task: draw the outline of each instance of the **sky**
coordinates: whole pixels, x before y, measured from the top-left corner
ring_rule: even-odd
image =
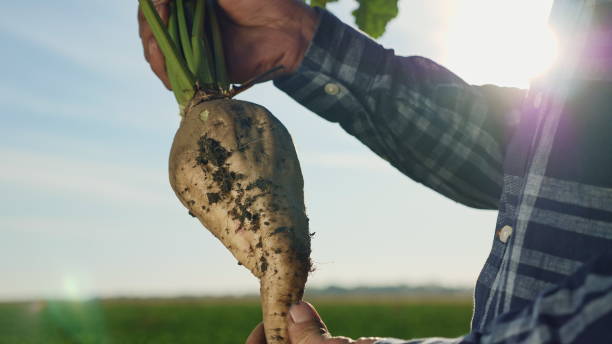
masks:
[[[136,1],[114,0],[25,0],[4,3],[0,16],[0,76],[0,300],[55,297],[213,295],[258,293],[258,282],[180,205],[168,183],[167,158],[180,119],[175,101],[154,76],[143,58],[136,25]],[[268,108],[291,131],[304,174],[306,205],[313,233],[312,258],[317,269],[310,277],[309,286],[339,285],[343,286],[438,283],[450,286],[472,286],[492,244],[496,212],[470,209],[445,198],[402,175],[335,124],[324,121],[266,82],[246,92],[239,98],[254,101]],[[554,57],[555,41],[546,24],[551,1],[514,0],[400,0],[400,13],[379,42],[400,55],[424,55],[446,66],[471,84],[494,84],[527,88],[529,79],[544,70]],[[350,14],[356,3],[351,0],[341,0],[329,9],[352,26]]]

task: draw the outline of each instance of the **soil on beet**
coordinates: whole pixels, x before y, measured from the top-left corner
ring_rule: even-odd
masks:
[[[238,194],[234,199],[234,206],[227,212],[231,218],[240,222],[240,228],[243,228],[248,219],[250,224],[249,229],[255,232],[261,228],[260,220],[261,218],[261,213],[253,210],[252,206],[257,199],[268,193],[273,185],[271,181],[261,178],[256,181],[249,184],[245,187],[239,182],[245,178],[244,175],[230,170],[226,160],[232,155],[232,152],[223,147],[220,142],[205,135],[198,140],[199,154],[196,162],[201,166],[212,165],[213,169],[212,176],[213,181],[219,189],[219,192],[208,192],[207,196],[209,204],[214,204],[229,199],[232,189]],[[244,118],[240,120],[241,127],[249,127],[252,125],[252,120],[249,118]],[[245,197],[245,190],[250,191],[256,188],[261,189],[261,193]]]
[[[198,159],[198,163],[205,165],[210,162],[216,166],[220,167],[224,165],[227,159],[231,156],[231,152],[227,150],[221,145],[219,141],[209,138],[206,134],[199,139],[198,143],[200,154]]]
[[[250,148],[248,143],[243,145],[239,141],[247,139],[248,133],[255,125],[252,118],[246,115],[243,107],[237,104],[231,108],[236,116],[237,125],[240,129],[237,139],[239,147],[234,151],[225,147],[218,141],[205,134],[199,138],[197,143],[199,152],[196,163],[207,171],[207,178],[211,178],[218,191],[206,193],[209,205],[225,202],[229,205],[228,217],[239,222],[239,228],[257,232],[264,226],[269,227],[274,225],[274,219],[264,215],[264,211],[269,215],[285,209],[287,206],[280,206],[275,202],[269,204],[261,209],[256,209],[255,202],[261,197],[279,192],[278,187],[271,179],[260,178],[249,183],[245,182],[247,176],[231,171],[228,159],[234,154],[241,154]],[[291,237],[291,250],[296,254],[296,258],[303,263],[306,272],[312,271],[312,264],[309,258],[310,252],[310,246],[296,231],[293,227],[280,227],[275,228],[269,235],[286,235]],[[269,265],[264,257],[260,264],[261,271],[266,271]],[[278,162],[280,168],[284,167],[286,159],[282,156]],[[257,132],[261,135],[265,128],[257,125]],[[280,254],[282,250],[274,249],[267,254],[273,253]]]

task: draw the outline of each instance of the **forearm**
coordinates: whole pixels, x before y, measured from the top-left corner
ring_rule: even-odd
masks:
[[[420,57],[400,57],[342,23],[330,14],[322,11],[320,25],[302,63],[295,73],[275,81],[276,85],[312,111],[333,122],[338,122],[341,126],[406,175],[457,201],[474,207],[495,208],[501,190],[502,164],[505,141],[511,131],[511,122],[503,118],[509,107],[498,108],[490,107],[488,93],[481,93],[479,88],[468,85],[451,72],[430,60]]]

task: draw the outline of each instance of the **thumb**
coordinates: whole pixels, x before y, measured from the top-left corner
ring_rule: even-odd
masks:
[[[313,306],[306,302],[301,302],[294,305],[290,308],[288,321],[289,325],[288,330],[291,344],[322,344],[330,336],[327,328]]]

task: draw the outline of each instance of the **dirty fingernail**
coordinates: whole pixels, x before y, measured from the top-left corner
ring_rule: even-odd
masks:
[[[292,319],[294,323],[298,324],[310,321],[314,318],[314,315],[309,307],[303,302],[293,305],[290,309],[290,314]]]

